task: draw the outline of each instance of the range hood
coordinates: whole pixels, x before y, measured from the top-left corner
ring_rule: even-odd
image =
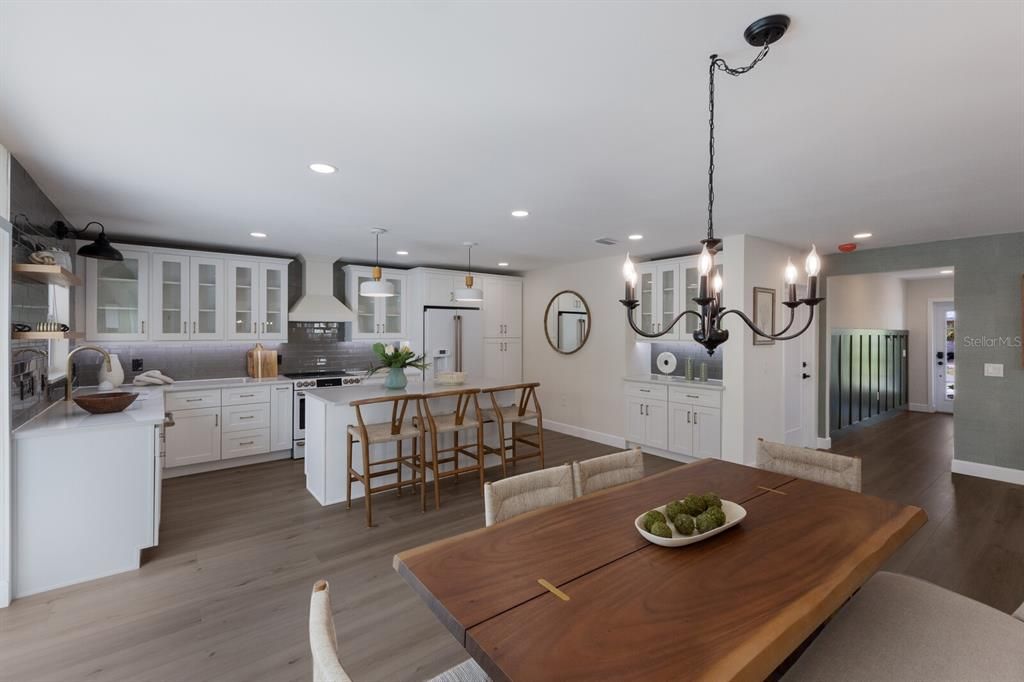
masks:
[[[300,256],[296,259],[303,265],[303,295],[289,311],[289,322],[352,322],[355,318],[354,313],[337,298],[333,294],[333,265],[337,258],[315,256]]]

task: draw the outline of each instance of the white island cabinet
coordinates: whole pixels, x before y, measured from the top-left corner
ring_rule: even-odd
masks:
[[[160,493],[160,429],[165,419],[163,395],[161,389],[138,389],[140,396],[125,412],[91,416],[72,402],[59,402],[14,431],[13,523],[13,597],[19,597],[139,568],[141,550],[156,545],[158,538]],[[94,390],[81,388],[76,395]]]
[[[486,388],[503,384],[492,379],[474,380],[470,378],[464,385],[454,386],[419,380],[417,372],[415,380],[410,373],[408,385],[404,390],[391,390],[384,388],[382,380],[373,380],[360,385],[306,390],[306,437],[305,460],[307,489],[321,505],[330,505],[346,501],[346,438],[347,426],[356,424],[355,409],[348,404],[352,401],[389,395],[420,394],[452,390],[458,388]],[[366,423],[388,422],[391,417],[391,403],[383,403],[364,407],[362,413]],[[395,443],[373,445],[370,455],[371,462],[395,457]],[[453,412],[456,399],[443,398],[431,401],[431,409],[437,414]],[[355,444],[353,452],[353,463],[358,471],[362,465],[361,445]],[[352,482],[352,499],[364,496],[362,483]],[[395,475],[374,477],[374,485],[395,482]],[[500,457],[492,454],[485,459],[486,466],[500,465]],[[441,434],[440,447],[449,446],[451,434]],[[496,444],[496,437],[490,432],[485,434],[485,442]],[[489,398],[480,397],[481,410],[489,406]],[[415,414],[414,408],[410,405],[407,420]],[[427,475],[428,481],[433,480],[429,469]],[[407,445],[405,453],[411,452]],[[469,464],[468,458],[462,465]]]

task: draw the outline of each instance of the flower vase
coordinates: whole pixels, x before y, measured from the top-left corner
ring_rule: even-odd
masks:
[[[110,354],[110,360],[111,370],[107,372],[105,364],[101,359],[98,377],[100,383],[109,382],[113,387],[117,387],[123,384],[125,379],[123,367],[120,362],[117,354]]]
[[[407,384],[407,379],[404,368],[398,367],[392,367],[389,370],[384,383],[385,388],[390,389],[404,389]]]

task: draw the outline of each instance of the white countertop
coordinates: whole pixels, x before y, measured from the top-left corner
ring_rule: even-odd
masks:
[[[162,388],[166,391],[177,391],[201,389],[226,388],[244,385],[264,385],[291,384],[293,380],[280,375],[275,377],[267,378],[237,377],[176,381],[175,383],[152,387],[157,388]],[[136,388],[131,383],[124,385]]]
[[[71,430],[100,428],[113,429],[146,425],[157,425],[165,419],[163,392],[162,387],[145,387],[123,386],[114,390],[140,393],[139,397],[125,411],[109,414],[90,414],[72,402],[61,401],[54,404],[12,432],[15,439],[36,437],[66,433]],[[75,389],[74,395],[82,395],[101,392],[95,387]]]
[[[454,385],[438,383],[432,380],[423,380],[410,378],[405,389],[388,389],[384,387],[383,382],[374,382],[351,386],[310,389],[304,391],[306,396],[333,405],[347,405],[352,401],[387,396],[399,396],[405,394],[420,394],[472,388],[486,389],[502,385],[501,382],[486,379],[478,380],[468,379],[464,384]]]
[[[675,385],[720,391],[724,390],[724,386],[721,380],[710,380],[706,381],[692,380],[688,380],[684,377],[669,375],[652,375],[628,376],[624,377],[624,381],[638,383],[649,383]]]

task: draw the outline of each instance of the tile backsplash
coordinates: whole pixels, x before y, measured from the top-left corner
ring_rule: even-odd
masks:
[[[176,380],[234,377],[246,375],[246,353],[256,342],[220,342],[198,343],[179,342],[152,343],[138,342],[108,343],[98,344],[110,353],[117,355],[125,374],[127,384],[140,372],[156,369]],[[280,373],[308,372],[323,369],[366,369],[373,361],[372,342],[343,341],[343,328],[337,323],[289,323],[289,343],[262,343],[266,349],[278,351],[280,357],[279,368]],[[98,383],[98,373],[102,358],[96,352],[75,356],[78,385],[94,385]],[[142,370],[132,370],[132,360],[142,360]]]
[[[693,378],[699,378],[701,374],[701,363],[707,363],[707,378],[711,380],[721,380],[723,376],[723,348],[717,348],[713,356],[709,356],[703,346],[695,342],[685,342],[681,343],[651,343],[651,374],[664,374],[658,369],[657,357],[666,352],[676,356],[676,367],[670,374],[674,376],[686,377],[687,359],[692,360]]]

